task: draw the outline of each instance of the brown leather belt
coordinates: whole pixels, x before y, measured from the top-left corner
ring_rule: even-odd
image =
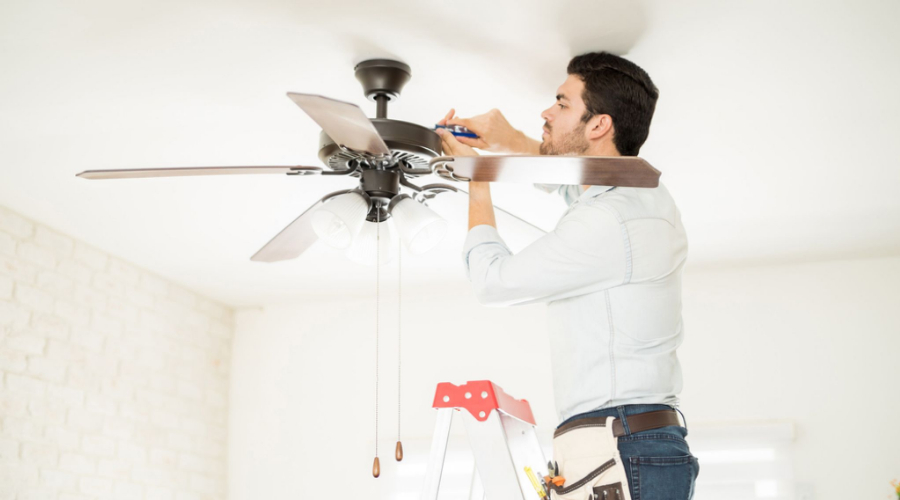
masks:
[[[681,426],[676,410],[661,410],[659,411],[648,412],[626,416],[628,427],[631,433],[635,433],[670,426]],[[554,438],[574,428],[590,426],[605,426],[607,417],[594,417],[588,418],[577,419],[567,423],[557,429],[554,433]],[[625,427],[621,419],[617,418],[613,422],[613,434],[617,437],[625,436]]]

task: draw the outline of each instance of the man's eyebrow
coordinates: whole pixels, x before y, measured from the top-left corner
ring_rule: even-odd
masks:
[[[568,98],[563,94],[557,94],[556,96],[556,100],[567,100],[568,102]]]

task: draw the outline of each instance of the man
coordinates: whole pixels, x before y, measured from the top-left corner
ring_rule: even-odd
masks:
[[[681,276],[687,253],[687,238],[675,203],[664,185],[652,189],[599,186],[538,186],[559,191],[570,207],[554,229],[514,256],[497,233],[489,183],[470,182],[469,232],[462,253],[476,297],[483,305],[504,306],[538,302],[547,302],[555,399],[562,426],[578,419],[613,416],[623,423],[618,445],[628,478],[632,499],[691,499],[699,467],[684,438],[687,433],[674,412],[682,386],[681,369],[675,353],[683,338],[681,311]],[[541,143],[514,129],[497,109],[468,119],[455,118],[453,109],[440,123],[464,125],[480,137],[468,140],[440,130],[445,155],[476,155],[473,147],[489,151],[522,154],[605,156],[636,156],[648,135],[658,93],[648,74],[634,63],[606,52],[579,55],[568,63],[568,77],[558,89],[555,104],[540,114],[545,121]]]

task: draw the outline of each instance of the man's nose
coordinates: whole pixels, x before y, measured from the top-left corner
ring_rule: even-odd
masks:
[[[547,122],[553,121],[550,112],[552,109],[552,107],[545,110],[541,113],[541,118],[542,118]]]

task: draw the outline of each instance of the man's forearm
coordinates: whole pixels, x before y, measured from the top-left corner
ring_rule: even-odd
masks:
[[[495,214],[491,199],[490,186],[489,182],[469,182],[469,196],[470,200],[469,209],[469,229],[484,224],[492,226],[496,228]]]

